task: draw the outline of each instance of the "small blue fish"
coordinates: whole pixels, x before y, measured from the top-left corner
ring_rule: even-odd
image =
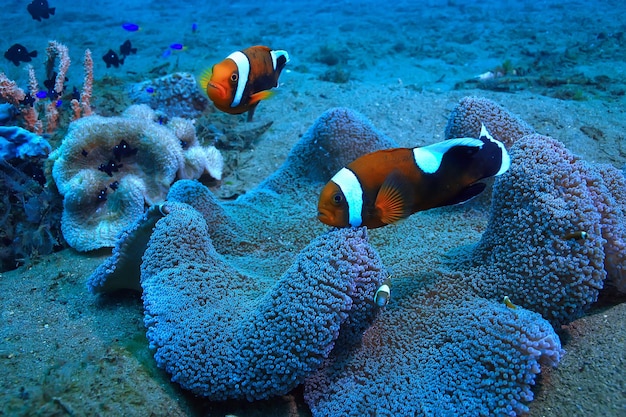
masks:
[[[186,48],[183,44],[179,43],[173,43],[169,45],[172,50],[185,50]]]
[[[44,99],[48,97],[48,96],[47,92],[43,91],[38,91],[35,96],[39,99]]]
[[[197,23],[195,22],[193,23],[192,24],[192,28],[191,26],[192,33],[195,33],[197,30]]]
[[[127,22],[123,24],[122,23],[122,28],[127,31],[131,32],[135,32],[141,29],[140,28],[137,24]]]

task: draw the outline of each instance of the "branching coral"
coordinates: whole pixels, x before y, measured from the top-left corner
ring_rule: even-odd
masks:
[[[43,172],[39,160],[30,158],[26,160],[12,160],[10,163],[0,158],[0,236],[0,271],[13,269],[20,265],[34,260],[39,256],[52,253],[56,249],[61,248],[64,244],[59,225],[61,208],[61,200],[56,192],[44,184]]]
[[[45,120],[45,129],[47,133],[54,133],[58,126],[62,114],[61,110],[64,101],[71,103],[73,114],[73,120],[91,114],[90,100],[92,91],[93,73],[93,62],[90,51],[86,49],[84,62],[85,76],[83,90],[80,94],[80,102],[75,96],[77,92],[67,91],[65,84],[67,80],[66,76],[71,62],[67,46],[57,41],[50,40],[46,49],[47,56],[46,65],[46,77],[43,83],[44,90],[40,92],[40,85],[37,78],[35,69],[30,65],[28,66],[29,88],[26,92],[0,71],[0,97],[13,105],[15,110],[22,115],[24,128],[39,135],[43,132]],[[45,119],[41,119],[39,114],[45,110]],[[57,71],[53,70],[57,59],[58,63]]]

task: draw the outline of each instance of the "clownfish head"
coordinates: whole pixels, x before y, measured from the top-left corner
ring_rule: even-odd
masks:
[[[321,222],[330,226],[341,227],[349,227],[349,208],[345,197],[339,186],[331,181],[326,184],[321,193],[318,204],[318,218]]]
[[[208,96],[218,108],[226,108],[230,107],[234,96],[233,92],[237,89],[239,78],[239,74],[237,66],[230,58],[214,65],[210,71],[203,75],[201,82],[202,87],[205,88]]]

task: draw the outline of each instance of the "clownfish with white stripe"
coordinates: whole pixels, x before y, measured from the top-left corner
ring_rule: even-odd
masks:
[[[281,50],[273,50],[265,46],[253,46],[240,51],[234,52],[202,74],[200,78],[200,84],[214,104],[219,110],[231,114],[241,114],[248,111],[248,121],[252,120],[256,108],[260,101],[271,96],[271,89],[278,86],[278,78],[289,60],[288,52]]]
[[[360,157],[336,173],[322,190],[318,205],[318,217],[321,222],[334,227],[365,226],[369,228],[376,228],[391,224],[418,212],[438,207],[462,203],[481,193],[487,186],[479,180],[503,174],[510,167],[510,158],[504,145],[492,137],[483,124],[479,138],[461,138],[447,140],[423,147],[380,150]]]

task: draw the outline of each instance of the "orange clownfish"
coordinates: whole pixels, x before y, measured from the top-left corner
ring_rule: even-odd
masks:
[[[281,50],[272,50],[265,46],[253,46],[241,51],[234,52],[225,59],[215,65],[201,76],[200,83],[202,87],[218,109],[229,114],[240,114],[248,111],[248,121],[251,121],[256,107],[261,100],[268,98],[271,94],[270,90],[278,85],[278,79],[283,69],[289,60],[288,52]]]
[[[483,191],[486,185],[477,181],[504,173],[510,167],[510,158],[503,144],[492,137],[483,125],[479,138],[463,138],[447,140],[424,147],[381,150],[360,157],[336,173],[322,190],[318,205],[318,217],[321,222],[336,227],[365,226],[369,228],[378,228],[405,218],[418,211],[465,202]]]

